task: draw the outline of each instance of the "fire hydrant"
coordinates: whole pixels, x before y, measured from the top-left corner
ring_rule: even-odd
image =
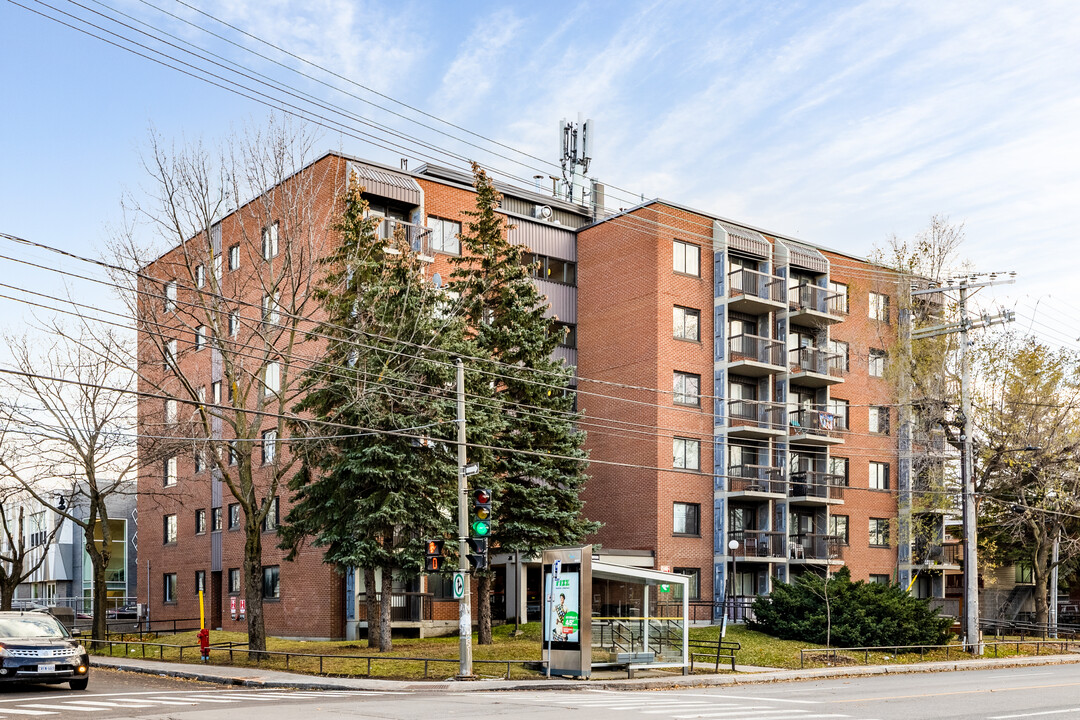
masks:
[[[197,633],[197,638],[201,653],[202,660],[205,664],[209,662],[210,648],[210,634],[208,629],[204,628]]]

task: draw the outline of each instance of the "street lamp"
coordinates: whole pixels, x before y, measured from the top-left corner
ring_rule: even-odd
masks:
[[[735,607],[735,601],[737,597],[736,592],[737,565],[736,552],[740,545],[738,541],[732,538],[728,543],[728,547],[731,552],[733,567],[731,583],[732,593],[732,610],[733,614],[736,612]]]

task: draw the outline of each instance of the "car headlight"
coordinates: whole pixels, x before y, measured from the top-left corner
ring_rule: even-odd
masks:
[[[87,655],[88,654],[84,646],[80,644],[80,645],[76,646],[75,650],[75,654],[83,655]]]

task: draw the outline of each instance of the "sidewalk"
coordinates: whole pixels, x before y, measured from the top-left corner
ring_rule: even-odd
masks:
[[[588,689],[631,690],[739,685],[799,680],[1022,667],[1058,664],[1080,664],[1080,655],[1070,654],[925,663],[797,670],[784,670],[738,666],[737,674],[654,677],[649,678],[578,680],[561,678],[518,680],[493,679],[470,681],[401,681],[359,678],[321,677],[289,672],[252,668],[165,662],[149,660],[91,656],[91,665],[131,672],[190,679],[222,684],[254,687],[412,692],[466,692],[504,690],[584,690]]]

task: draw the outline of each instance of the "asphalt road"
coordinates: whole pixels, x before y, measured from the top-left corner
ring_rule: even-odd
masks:
[[[157,720],[268,720],[372,718],[383,720],[505,718],[513,720],[661,720],[843,720],[915,720],[935,718],[1006,720],[1080,720],[1080,666],[1068,665],[977,671],[936,673],[750,685],[733,688],[641,691],[601,691],[597,690],[505,692],[382,692],[265,690],[230,687],[95,669],[89,691],[77,692],[44,686],[7,687],[0,690],[0,719],[40,717],[49,720],[84,717],[90,720],[134,717]]]

